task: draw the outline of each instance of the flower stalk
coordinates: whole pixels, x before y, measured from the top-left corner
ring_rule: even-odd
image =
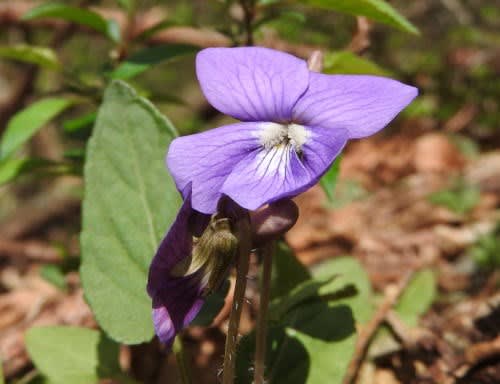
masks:
[[[192,384],[192,380],[189,371],[188,363],[187,362],[183,343],[180,335],[176,335],[173,345],[173,351],[177,364],[181,384]]]
[[[274,242],[268,242],[261,248],[262,260],[262,268],[260,298],[259,308],[256,327],[256,340],[254,380],[254,384],[265,384],[265,366],[267,337],[267,329],[268,311],[270,296],[272,265],[272,258],[274,251]]]
[[[239,241],[238,259],[236,269],[236,279],[233,300],[225,346],[223,369],[222,384],[233,384],[235,375],[235,358],[238,336],[238,332],[242,309],[245,297],[248,269],[249,271],[249,257],[251,249],[251,228],[248,216],[238,221],[236,226],[236,230]]]

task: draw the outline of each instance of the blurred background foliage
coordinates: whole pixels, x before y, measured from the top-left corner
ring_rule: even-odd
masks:
[[[497,201],[493,196],[499,183],[488,178],[486,187],[475,181],[490,177],[462,170],[468,162],[479,161],[477,169],[496,170],[494,161],[480,155],[500,148],[500,3],[491,0],[345,1],[309,0],[255,0],[250,17],[244,6],[252,1],[210,0],[137,1],[131,0],[74,0],[47,4],[33,0],[2,0],[0,10],[0,185],[0,221],[0,242],[2,254],[27,252],[20,244],[3,241],[37,241],[51,243],[37,273],[68,296],[80,287],[78,278],[71,277],[80,267],[80,205],[84,189],[80,181],[53,187],[59,176],[82,176],[87,146],[105,89],[113,79],[124,79],[138,94],[152,101],[182,136],[231,122],[207,104],[199,88],[194,71],[194,53],[206,46],[264,45],[306,58],[317,48],[324,52],[324,73],[366,73],[395,78],[418,87],[421,95],[379,137],[394,138],[385,146],[379,142],[348,148],[347,152],[321,180],[326,197],[313,195],[319,203],[308,211],[310,201],[298,202],[307,213],[320,211],[322,218],[311,220],[313,224],[354,202],[375,200],[358,231],[384,220],[384,187],[391,188],[391,200],[401,200],[391,223],[386,223],[390,246],[370,252],[363,249],[373,238],[358,243],[346,234],[330,233],[326,245],[329,258],[352,253],[358,260],[339,258],[315,266],[314,249],[323,239],[310,234],[301,222],[286,240],[291,247],[279,250],[284,255],[275,267],[276,306],[287,316],[312,309],[321,294],[338,305],[339,286],[357,289],[359,294],[340,298],[367,322],[382,298],[371,291],[383,291],[388,281],[380,282],[379,269],[390,270],[392,251],[398,247],[401,227],[412,234],[425,227],[455,240],[460,226],[460,246],[439,248],[441,258],[432,266],[439,271],[423,270],[410,281],[394,310],[407,326],[415,327],[437,300],[436,313],[476,293],[481,285],[495,292],[499,279],[488,280],[498,272],[500,251]],[[112,358],[105,367],[124,383],[130,381],[117,366],[118,347],[97,331],[58,329],[29,332],[32,360],[45,376],[60,375],[61,368],[45,359],[44,348],[49,336],[58,341],[56,355],[66,357],[65,336],[73,333],[82,349],[90,351],[81,370],[95,381],[100,360],[94,345],[102,345]],[[328,347],[335,358],[345,357],[335,369],[345,371],[355,347],[353,327],[341,346],[305,338],[297,350],[310,358]],[[435,170],[442,182],[436,189],[409,182],[403,177]],[[273,343],[287,338],[285,333],[315,326],[308,318],[295,330],[289,317],[286,324],[271,329]],[[415,248],[427,244],[427,236],[415,244],[409,239],[411,252],[397,254],[399,276],[409,268]],[[401,187],[420,188],[427,210],[420,216]],[[33,205],[51,212],[65,212],[55,226],[31,213]],[[365,157],[377,165],[362,165],[363,176],[337,180],[340,168],[349,173]],[[249,361],[239,362],[238,369],[248,373],[253,345],[250,335],[243,339],[242,353]],[[462,280],[442,277],[453,268],[471,275],[472,284],[455,288]],[[141,357],[143,347],[133,347],[131,362],[134,377],[148,377],[133,364]],[[13,366],[9,360],[6,376],[20,378],[30,368]],[[385,329],[375,335],[375,348],[394,340]],[[415,222],[414,227],[398,217],[401,206],[409,209]],[[287,307],[289,301],[301,296],[311,301],[300,309]],[[14,266],[24,274],[30,267],[1,259],[0,269]],[[393,368],[403,384],[414,368]],[[201,341],[191,334],[192,352],[201,355]],[[278,361],[270,361],[274,374],[289,370]],[[347,282],[330,281],[337,271],[345,271]],[[0,275],[0,293],[12,293]],[[337,318],[349,329],[352,315]],[[23,220],[43,223],[23,230]],[[200,323],[207,324],[216,316],[211,311]],[[451,156],[441,140],[442,135],[452,147]],[[448,326],[433,320],[436,330]],[[209,340],[221,345],[218,333]],[[406,152],[412,153],[416,160],[406,161]],[[484,340],[474,333],[469,341]],[[445,223],[446,231],[431,225]],[[215,298],[218,310],[223,299]],[[310,366],[301,366],[305,376]],[[294,291],[284,300],[284,292]],[[330,369],[327,358],[323,369]],[[290,249],[298,254],[299,264]],[[311,290],[311,281],[319,287]],[[91,319],[85,326],[95,326]],[[308,273],[316,270],[330,273]]]

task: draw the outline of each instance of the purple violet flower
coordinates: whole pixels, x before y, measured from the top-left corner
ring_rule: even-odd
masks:
[[[220,199],[225,195],[245,209],[252,211],[264,205],[298,195],[317,183],[339,154],[348,140],[366,137],[379,131],[416,97],[418,89],[387,78],[362,75],[328,75],[309,71],[306,61],[285,53],[260,47],[208,48],[197,54],[196,71],[202,90],[211,105],[221,112],[243,121],[204,132],[178,138],[171,143],[167,157],[167,164],[179,190],[183,193],[184,203],[176,220],[158,249],[150,268],[148,291],[153,300],[153,315],[156,332],[163,343],[170,344],[175,334],[189,323],[200,310],[208,281],[206,263],[198,263],[198,268],[188,268],[185,275],[174,273],[177,265],[190,256],[193,248],[193,223],[198,222],[197,227],[206,228],[209,215],[215,213]]]

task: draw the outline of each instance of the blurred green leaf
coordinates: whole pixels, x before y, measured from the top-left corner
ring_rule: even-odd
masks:
[[[500,224],[497,224],[494,230],[490,233],[484,235],[480,237],[476,243],[471,247],[469,251],[473,259],[481,268],[486,269],[495,269],[500,267]]]
[[[88,9],[81,8],[63,4],[64,3],[50,2],[48,3],[42,4],[31,9],[23,15],[23,20],[30,20],[42,18],[54,18],[61,19],[83,25],[97,31],[106,36],[116,43],[120,41],[119,31],[115,21],[105,19],[97,13]]]
[[[45,280],[61,290],[66,291],[67,289],[67,285],[64,274],[60,267],[56,265],[49,264],[43,265],[40,269],[40,276]]]
[[[435,276],[432,270],[426,269],[417,272],[414,276],[401,296],[395,308],[400,317],[408,326],[413,327],[417,325],[420,317],[427,312],[436,298],[437,290],[437,284]]]
[[[97,116],[97,112],[91,112],[70,120],[66,120],[63,124],[63,128],[66,132],[70,133],[74,133],[88,128],[93,125],[95,121]]]
[[[270,314],[273,319],[268,329],[268,341],[266,358],[266,378],[269,383],[304,384],[340,384],[354,352],[356,339],[355,322],[364,320],[371,309],[371,288],[366,274],[358,262],[351,258],[341,258],[336,260],[331,260],[320,267],[317,278],[303,282],[287,296],[274,301],[270,309]],[[252,382],[252,370],[250,365],[254,355],[254,332],[241,339],[237,356],[237,384],[248,384]],[[276,307],[287,308],[285,312],[275,312]]]
[[[48,169],[52,167],[58,166],[58,163],[53,161],[44,159],[36,158],[8,158],[0,161],[0,185],[3,185],[13,181],[18,177],[24,174],[29,173],[36,170],[44,169]]]
[[[51,326],[53,327],[38,327],[29,329],[26,334],[25,339],[27,350],[32,359],[34,364],[41,373],[49,378],[50,382],[54,384],[85,384],[96,383],[101,379],[119,376],[121,371],[118,360],[119,345],[113,342],[97,331],[84,328]]]
[[[340,170],[341,156],[338,156],[328,170],[322,177],[320,180],[320,184],[327,197],[328,201],[332,204],[334,201],[334,194],[335,188],[337,184],[337,180]]]
[[[72,104],[71,100],[60,98],[47,98],[35,102],[13,116],[8,123],[0,143],[0,159],[4,159],[18,149],[36,133],[41,128],[48,122]]]
[[[46,47],[34,46],[23,44],[14,44],[16,45],[0,46],[0,57],[6,58],[38,65],[45,68],[54,69],[60,68],[60,63],[55,52],[51,49]]]
[[[0,360],[0,384],[5,384],[3,372],[3,362],[1,358]]]
[[[170,143],[177,135],[173,126],[151,103],[141,97],[128,85],[120,81],[114,81],[106,90],[103,103],[99,109],[92,136],[88,143],[84,174],[85,186],[85,198],[83,202],[83,228],[81,236],[82,258],[81,274],[85,295],[101,327],[116,341],[133,344],[150,340],[153,335],[151,315],[151,301],[146,292],[146,285],[149,265],[161,239],[176,215],[181,203],[181,199],[173,181],[164,167],[164,157]]]
[[[145,41],[158,32],[164,29],[174,26],[178,26],[180,24],[176,21],[170,20],[163,20],[146,29],[137,36],[137,40],[140,40]]]
[[[361,57],[351,52],[343,51],[341,52],[333,52],[325,54],[324,63],[324,73],[333,74],[362,74],[392,77],[395,76],[388,71],[384,70],[375,63],[367,59]]]
[[[134,77],[145,71],[152,66],[161,62],[172,59],[177,57],[196,52],[199,48],[190,45],[176,44],[171,44],[147,48],[133,55],[115,69],[110,75],[111,78],[116,79],[129,79]]]
[[[310,274],[306,267],[299,262],[290,248],[283,242],[278,242],[276,249],[275,255],[273,255],[273,262],[271,282],[271,300],[289,293],[294,288],[301,283],[309,279],[310,279]]]
[[[412,34],[419,34],[418,29],[390,5],[386,2],[382,0],[298,0],[298,2],[308,5],[350,14],[356,16],[365,16],[376,21],[386,24]]]
[[[430,195],[428,199],[431,203],[443,206],[458,214],[465,214],[472,210],[479,202],[481,197],[480,191],[477,186],[468,184],[463,181],[458,181],[451,188],[436,192]]]
[[[117,3],[123,8],[127,10],[129,10],[131,8],[132,2],[133,0],[116,0]]]

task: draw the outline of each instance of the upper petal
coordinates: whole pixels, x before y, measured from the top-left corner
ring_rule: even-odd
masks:
[[[316,127],[303,127],[307,132],[307,137],[302,144],[302,153],[297,153],[293,145],[279,145],[268,149],[264,147],[250,153],[235,167],[222,186],[221,192],[227,195],[241,206],[250,210],[254,210],[266,204],[285,198],[291,198],[305,191],[315,184],[326,171],[343,148],[348,138],[348,131],[341,129],[333,130]]]
[[[211,105],[220,111],[237,119],[245,121],[290,121],[293,106],[307,88],[309,79],[309,72],[305,61],[289,54],[262,47],[239,47],[237,48],[208,48],[198,53],[196,60],[196,72],[203,92]]]
[[[368,136],[375,133],[384,127],[403,109],[415,98],[418,92],[416,88],[391,79],[381,77],[361,75],[328,75],[311,72],[308,90],[301,97],[295,106],[293,112],[294,120],[304,124],[329,128],[343,128],[349,130],[349,138],[359,138]]]
[[[238,162],[260,146],[259,141],[255,133],[258,129],[258,123],[239,123],[210,130],[200,133],[177,138],[171,143],[167,157],[167,165],[174,179],[179,190],[184,191],[187,184],[192,183],[192,208],[203,213],[210,214],[215,212],[221,195],[220,190],[224,182]]]

